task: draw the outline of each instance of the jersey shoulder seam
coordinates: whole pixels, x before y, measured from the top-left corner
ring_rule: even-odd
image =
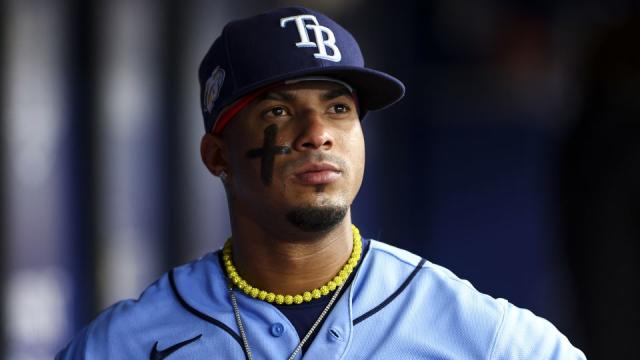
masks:
[[[506,305],[499,302],[502,309],[502,313],[498,327],[493,339],[492,344],[490,350],[488,359],[491,360],[494,358],[495,352],[499,341],[501,337],[502,331],[504,324],[505,321],[508,304]]]
[[[476,292],[478,291],[474,286],[470,284],[468,280],[462,279],[456,275],[451,270],[425,259],[422,268],[427,268],[431,271],[436,273],[440,276],[445,277],[449,280],[455,281]],[[424,258],[410,252],[397,248],[398,250],[407,252],[409,254],[415,257],[415,263],[413,263],[386,248],[387,247],[395,248],[393,246],[377,240],[371,239],[372,244],[371,249],[393,257],[403,263],[409,265],[412,269]]]
[[[370,249],[393,257],[403,263],[408,265],[412,268],[416,267],[423,258],[418,255],[414,254],[408,251],[397,248],[394,246],[374,239],[370,239],[371,244]],[[416,258],[414,263],[402,257],[386,248],[386,247],[390,247],[407,253]],[[428,261],[421,267],[428,267]]]
[[[352,323],[354,326],[371,316],[380,311],[390,303],[403,292],[405,288],[409,286],[412,281],[420,270],[423,269],[423,265],[426,260],[423,257],[416,266],[415,265],[413,271],[409,275],[403,282],[398,289],[397,289],[388,297],[382,302],[375,307],[353,320]]]

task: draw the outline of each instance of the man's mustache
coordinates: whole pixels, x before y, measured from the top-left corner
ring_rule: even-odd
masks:
[[[306,153],[301,157],[294,160],[288,161],[284,164],[283,168],[284,174],[289,174],[293,173],[297,169],[309,163],[330,163],[337,166],[341,172],[345,173],[349,171],[347,162],[340,157],[336,155],[324,153],[314,152],[309,152],[311,153]]]

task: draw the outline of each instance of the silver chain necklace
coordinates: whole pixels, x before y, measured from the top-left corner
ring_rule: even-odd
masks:
[[[301,350],[304,345],[311,336],[327,314],[338,297],[346,281],[336,288],[335,292],[319,316],[307,333],[300,342],[288,359],[289,360],[293,360]],[[234,313],[235,319],[241,335],[243,348],[246,354],[248,360],[252,360],[252,355],[246,334],[240,315],[240,313],[233,287],[231,282],[229,282],[228,289]]]

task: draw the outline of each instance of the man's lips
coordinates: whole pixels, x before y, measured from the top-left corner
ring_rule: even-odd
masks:
[[[340,169],[334,165],[326,163],[309,163],[295,170],[294,177],[298,182],[305,185],[317,185],[328,184],[337,181],[341,175]]]

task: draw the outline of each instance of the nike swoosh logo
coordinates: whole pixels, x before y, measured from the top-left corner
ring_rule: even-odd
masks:
[[[166,348],[162,350],[157,350],[158,342],[156,341],[150,353],[150,360],[160,360],[164,359],[174,352],[187,345],[198,340],[202,337],[202,333],[192,338],[178,343]]]

